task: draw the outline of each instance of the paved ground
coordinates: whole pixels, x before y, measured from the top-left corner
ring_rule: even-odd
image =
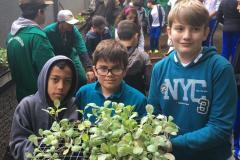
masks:
[[[15,85],[10,85],[9,87],[5,88],[5,91],[0,94],[0,160],[6,160],[2,158],[4,155],[9,142],[10,130],[12,119],[15,108],[17,104],[15,92]]]

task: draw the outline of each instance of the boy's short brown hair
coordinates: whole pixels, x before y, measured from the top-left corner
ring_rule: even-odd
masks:
[[[96,65],[99,60],[102,59],[105,61],[109,61],[116,64],[117,64],[124,68],[125,70],[128,64],[128,57],[126,48],[121,44],[117,41],[112,39],[108,39],[106,40],[102,40],[97,46],[93,54],[93,65]]]
[[[92,26],[93,26],[97,28],[100,28],[104,26],[105,27],[107,23],[105,18],[102,16],[96,15],[95,17],[94,15],[91,22]]]
[[[138,33],[139,35],[140,33],[140,29],[134,22],[127,20],[124,20],[120,21],[120,22],[117,27],[117,31],[119,39],[122,40],[131,40],[134,36],[134,35]]]
[[[175,5],[171,10],[169,13],[168,18],[168,25],[170,28],[175,20],[176,20],[182,23],[183,22],[193,26],[203,26],[207,27],[209,22],[209,13],[202,3],[198,0],[178,0]]]

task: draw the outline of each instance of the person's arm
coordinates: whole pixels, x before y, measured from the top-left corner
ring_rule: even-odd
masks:
[[[74,47],[76,48],[77,52],[80,57],[81,60],[85,60],[83,61],[82,62],[85,68],[86,69],[90,67],[90,68],[92,67],[92,63],[89,57],[87,49],[85,43],[81,34],[75,26],[73,27],[74,31],[75,41],[75,45]]]
[[[222,9],[223,5],[221,2],[220,5],[218,9],[217,16],[218,23],[219,22],[223,24],[224,22],[223,13]]]
[[[24,105],[23,106],[21,102],[17,107],[14,113],[11,130],[10,139],[10,150],[11,154],[15,159],[20,160],[27,160],[26,156],[25,158],[25,153],[28,152],[33,152],[33,145],[28,139],[28,137],[32,134],[34,134],[32,130],[30,129],[32,128],[30,124],[31,122],[30,118],[29,120],[30,115],[28,115],[28,113]]]
[[[86,46],[89,54],[91,57],[94,51],[95,42],[94,41],[89,32],[86,34]]]
[[[146,54],[145,60],[144,65],[145,63],[144,70],[144,77],[145,81],[146,91],[150,90],[149,89],[151,77],[152,68],[152,64],[150,58],[148,54]]]
[[[160,22],[162,27],[165,27],[166,21],[166,14],[164,9],[161,5],[160,8],[162,15],[162,23]]]
[[[222,0],[218,0],[215,2],[215,6],[213,7],[215,7],[213,12],[209,13],[210,20],[213,16],[214,18],[217,14],[217,12],[219,8],[221,1]]]
[[[231,139],[233,124],[235,119],[236,109],[237,95],[235,77],[230,63],[224,66],[219,65],[221,71],[214,72],[212,76],[212,82],[214,83],[212,87],[213,88],[212,95],[212,100],[210,101],[209,114],[208,122],[206,124],[203,128],[181,135],[175,137],[171,139],[173,150],[173,154],[176,150],[178,153],[180,149],[183,152],[191,152],[193,153],[198,151],[205,150],[220,146],[229,143]]]
[[[138,48],[140,51],[144,51],[144,37],[142,27],[140,29],[140,35],[139,39]]]
[[[86,46],[81,34],[75,26],[73,27],[74,31],[75,39],[76,40],[75,45],[77,52],[82,63],[86,71],[87,76],[86,74],[87,80],[89,82],[93,82],[95,80],[95,76],[92,69],[92,61],[89,57],[89,54],[88,54]]]
[[[32,49],[32,55],[33,65],[37,73],[38,74],[39,74],[43,66],[50,58],[54,57],[54,54],[53,49],[47,37],[44,37],[39,35],[35,35],[33,41],[32,40],[33,44],[31,51]]]
[[[160,88],[159,83],[159,77],[160,79],[159,73],[160,67],[159,69],[160,65],[158,64],[156,64],[153,68],[152,74],[151,76],[150,87],[148,97],[148,104],[149,104],[153,105],[154,109],[154,114],[160,114],[161,112],[160,102],[159,98],[161,95],[159,88]]]

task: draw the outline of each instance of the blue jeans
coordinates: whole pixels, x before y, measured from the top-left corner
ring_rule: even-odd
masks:
[[[217,20],[218,19],[214,18],[210,20],[209,23],[209,33],[207,38],[203,43],[202,45],[205,46],[213,46],[213,37],[217,27],[218,22],[217,24]]]
[[[152,51],[157,50],[158,50],[159,38],[161,34],[161,27],[159,26],[157,27],[151,27],[150,32],[150,48]]]
[[[223,55],[226,59],[230,60],[231,57],[231,63],[233,64],[235,57],[235,53],[237,44],[240,39],[240,32],[229,32],[223,31],[222,49],[222,57]]]
[[[237,157],[240,157],[240,97],[238,97],[237,109],[237,113],[236,120],[234,126],[234,151],[235,149],[234,156],[236,160],[240,159]]]

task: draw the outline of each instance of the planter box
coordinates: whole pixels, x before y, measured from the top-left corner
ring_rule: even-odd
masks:
[[[59,158],[62,160],[85,160],[80,152],[75,153],[77,152],[70,154],[69,154],[65,156],[60,156]],[[44,145],[45,144],[40,144],[40,146],[41,150],[45,151],[50,148]]]
[[[8,70],[3,71],[5,72],[0,73],[0,89],[2,87],[10,81],[12,80],[10,70],[6,69]]]

